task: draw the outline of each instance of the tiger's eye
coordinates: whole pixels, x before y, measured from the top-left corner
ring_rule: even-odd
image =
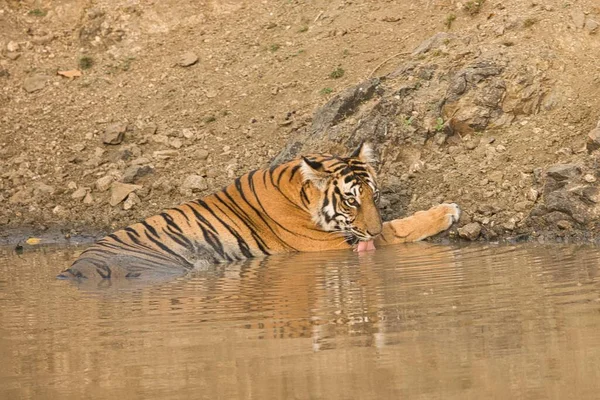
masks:
[[[352,206],[353,207],[357,205],[357,200],[355,198],[351,197],[346,199],[345,198],[345,202],[348,206]]]

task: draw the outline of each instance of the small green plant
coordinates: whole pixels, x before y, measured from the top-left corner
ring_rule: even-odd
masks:
[[[127,58],[123,60],[120,66],[120,68],[124,71],[128,71],[130,68],[132,63],[135,59],[135,57],[127,57]]]
[[[333,91],[333,89],[328,87],[326,87],[320,90],[320,92],[321,95],[327,95],[332,93]]]
[[[485,0],[476,0],[472,1],[468,1],[464,4],[463,8],[468,14],[473,16],[474,15],[478,14],[480,12]]]
[[[329,74],[329,77],[333,79],[338,79],[344,76],[345,72],[344,68],[338,67]]]
[[[535,18],[528,18],[523,21],[523,27],[528,28],[536,24],[539,21]]]
[[[274,52],[278,51],[279,50],[281,46],[278,44],[272,44],[271,46],[270,44],[269,51]]]
[[[450,14],[446,17],[445,24],[445,25],[447,29],[451,29],[453,23],[456,19],[456,15],[454,14]]]
[[[308,31],[309,28],[308,25],[305,25],[301,26],[298,30],[299,33],[303,33]]]
[[[346,57],[349,55],[350,55],[350,51],[348,49],[344,49],[342,53],[343,56]]]
[[[29,11],[28,14],[34,16],[38,17],[42,17],[46,15],[47,13],[47,11],[42,9],[37,8]]]
[[[207,117],[206,116],[205,121],[207,123],[211,123],[216,121],[216,117],[212,115],[211,115]]]
[[[79,67],[83,70],[89,69],[90,68],[94,65],[94,61],[91,57],[87,56],[81,56],[79,60]]]
[[[443,118],[439,117],[436,120],[436,124],[434,129],[438,132],[442,131],[444,127],[444,122]]]
[[[408,116],[400,116],[400,119],[403,125],[406,126],[412,126],[412,125],[414,121],[414,116],[406,117]]]

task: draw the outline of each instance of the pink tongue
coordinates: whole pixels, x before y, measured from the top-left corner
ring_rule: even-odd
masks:
[[[358,252],[370,251],[375,250],[374,242],[372,240],[370,241],[362,241],[358,242],[358,244],[356,250]]]

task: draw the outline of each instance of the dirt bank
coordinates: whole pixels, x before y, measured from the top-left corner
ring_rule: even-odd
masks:
[[[529,237],[594,238],[598,231],[597,146],[588,136],[600,118],[599,101],[600,8],[592,1],[514,1],[459,2],[447,0],[407,2],[289,1],[209,1],[192,4],[177,2],[75,1],[0,1],[0,202],[0,230],[5,235],[17,229],[58,229],[69,235],[115,229],[174,204],[217,190],[242,173],[311,150],[343,152],[365,138],[375,143],[381,153],[380,177],[386,189],[382,210],[387,218],[408,214],[442,201],[456,201],[465,212],[460,224],[462,237],[487,239]]]

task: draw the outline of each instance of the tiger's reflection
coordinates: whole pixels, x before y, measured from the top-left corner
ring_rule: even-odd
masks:
[[[170,310],[199,323],[227,321],[234,328],[247,330],[248,335],[260,339],[312,338],[312,346],[316,352],[336,345],[331,339],[337,337],[352,341],[352,346],[380,346],[385,345],[386,320],[393,320],[395,325],[406,311],[393,307],[399,296],[405,297],[408,289],[402,286],[403,266],[395,266],[390,260],[400,255],[405,260],[435,260],[446,265],[454,263],[452,247],[422,243],[394,246],[377,251],[358,254],[351,251],[338,251],[318,253],[296,253],[248,260],[232,264],[211,266],[181,277],[161,276],[151,280],[119,279],[82,282],[79,287],[96,294],[111,297],[130,289],[134,295],[152,299],[151,307],[166,316]],[[399,283],[390,286],[390,281]]]

